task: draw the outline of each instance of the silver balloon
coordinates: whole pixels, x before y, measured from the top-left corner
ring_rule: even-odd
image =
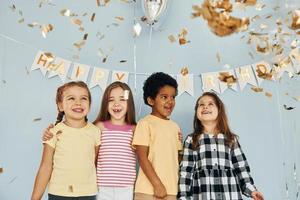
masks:
[[[170,0],[141,0],[143,8],[147,23],[150,25],[154,25],[158,26],[160,19],[164,17],[166,13],[168,2]]]

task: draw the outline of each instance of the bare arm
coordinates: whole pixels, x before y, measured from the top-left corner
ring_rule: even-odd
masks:
[[[35,180],[34,187],[32,194],[31,200],[39,200],[41,199],[46,188],[48,183],[51,176],[52,171],[53,167],[53,162],[54,148],[50,147],[48,144],[44,144],[44,146],[42,158],[40,166]]]
[[[153,168],[151,163],[148,158],[149,147],[148,146],[136,145],[136,153],[138,157],[141,168],[148,179],[151,183],[154,188],[154,196],[158,198],[164,198],[167,196],[167,192],[164,185],[163,184]]]

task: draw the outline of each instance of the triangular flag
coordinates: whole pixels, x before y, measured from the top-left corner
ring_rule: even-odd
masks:
[[[80,81],[86,82],[87,80],[87,79],[89,72],[90,67],[86,65],[78,63],[74,63],[73,69],[71,77],[71,80]]]
[[[241,92],[248,83],[254,86],[257,86],[257,84],[254,73],[253,74],[253,70],[250,64],[246,66],[242,66],[242,67],[235,68],[235,70],[238,80]]]
[[[70,61],[57,57],[56,57],[54,61],[52,63],[51,62],[47,68],[50,73],[48,77],[49,78],[51,78],[58,75],[62,81],[63,82],[65,82],[66,77],[68,73],[71,63]]]
[[[93,68],[93,72],[90,83],[90,88],[92,88],[96,86],[100,86],[103,91],[104,91],[107,85],[108,78],[109,76],[109,70],[95,67]]]
[[[219,80],[220,86],[220,92],[223,93],[227,88],[231,88],[232,90],[237,91],[237,84],[236,77],[234,73],[234,70],[228,70],[224,71],[220,71],[218,77],[220,81]]]
[[[218,74],[215,72],[211,72],[209,73],[205,73],[201,74],[202,82],[202,88],[204,92],[211,91],[209,90],[214,90],[215,92],[220,93],[220,89],[219,85]]]
[[[255,73],[258,84],[259,87],[262,82],[264,80],[274,80],[271,68],[269,64],[270,63],[264,62],[266,61],[262,61],[257,63],[256,63],[252,65],[254,72]]]
[[[121,71],[113,71],[112,74],[112,82],[118,81],[128,84],[129,72]]]
[[[39,50],[35,57],[34,61],[31,67],[31,71],[38,69],[40,69],[43,75],[44,76],[45,76],[48,70],[47,71],[47,66],[52,62],[54,58],[46,55],[44,52],[40,51]]]
[[[187,74],[185,75],[179,74],[177,75],[178,89],[178,95],[180,95],[185,92],[186,92],[192,96],[194,96],[194,89],[193,78],[193,74]]]

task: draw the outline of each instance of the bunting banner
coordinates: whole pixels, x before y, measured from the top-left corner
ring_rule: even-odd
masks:
[[[124,71],[113,71],[112,74],[112,82],[118,81],[123,82],[127,84],[128,84],[129,77],[129,73]]]
[[[194,96],[193,78],[193,74],[188,74],[184,75],[180,74],[178,76],[177,74],[178,90],[178,94],[179,96],[185,92],[186,92],[192,96]]]
[[[254,86],[257,86],[257,82],[256,81],[254,73],[253,75],[253,70],[251,65],[247,65],[245,66],[239,67],[235,69],[235,70],[237,77],[241,92],[244,88],[247,84],[250,84]]]
[[[101,68],[97,68],[95,67],[94,66],[93,71],[91,78],[90,85],[89,83],[90,88],[92,88],[96,86],[99,86],[102,90],[103,91],[104,91],[107,85],[109,74],[109,70]]]
[[[221,93],[220,90],[218,75],[218,73],[216,72],[211,72],[209,73],[205,73],[201,74],[202,82],[202,88],[204,92],[208,92],[208,91],[212,90],[220,94]]]
[[[225,92],[228,88],[238,92],[238,84],[241,92],[243,91],[246,85],[249,84],[258,87],[265,80],[277,80],[281,78],[286,71],[291,78],[296,73],[300,73],[300,54],[299,49],[295,49],[290,52],[289,56],[276,62],[276,67],[274,64],[271,69],[270,63],[263,61],[253,64],[243,66],[232,69],[215,72],[204,73],[200,74],[202,82],[202,89],[204,92],[209,91],[213,91],[220,94]],[[66,78],[70,70],[71,76],[69,80],[89,82],[89,87],[92,88],[99,86],[103,91],[107,86],[110,75],[110,70],[97,67],[91,67],[87,65],[78,63],[73,63],[62,58],[53,56],[51,53],[46,53],[42,51],[38,51],[31,67],[31,71],[39,69],[45,78],[48,72],[48,78],[59,76],[62,82],[66,82]],[[186,93],[194,97],[194,74],[169,74],[173,77],[177,79],[178,85],[178,96]],[[111,82],[120,81],[128,84],[129,80],[129,76],[132,72],[112,70],[111,75]],[[91,70],[92,73],[89,79],[88,77]]]
[[[90,66],[78,63],[74,63],[73,72],[72,70],[71,80],[76,81],[80,81],[87,82],[87,80],[89,72]]]

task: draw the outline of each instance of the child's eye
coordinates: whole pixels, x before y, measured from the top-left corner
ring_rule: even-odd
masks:
[[[74,97],[70,97],[66,100],[75,100],[75,98]]]
[[[121,98],[120,101],[126,101],[125,98]]]
[[[82,97],[82,100],[88,100],[88,98],[86,97]]]

